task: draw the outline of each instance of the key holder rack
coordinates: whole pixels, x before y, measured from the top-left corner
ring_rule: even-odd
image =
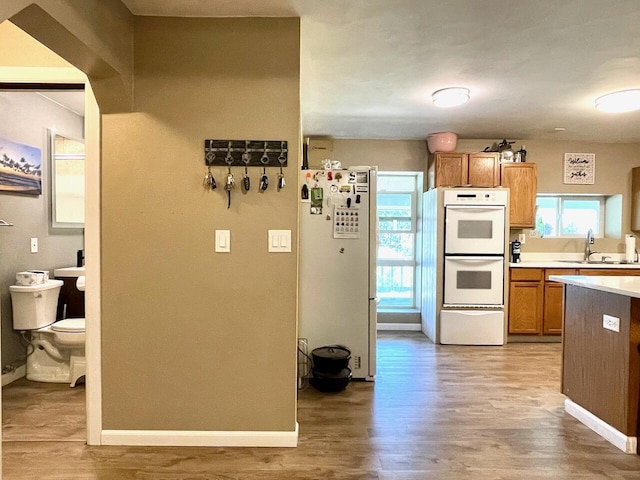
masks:
[[[206,166],[249,167],[287,167],[288,149],[287,141],[240,140],[220,140],[206,139],[204,142],[204,157]]]

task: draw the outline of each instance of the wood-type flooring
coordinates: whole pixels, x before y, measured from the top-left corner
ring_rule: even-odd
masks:
[[[299,446],[295,448],[91,447],[84,444],[83,390],[22,380],[4,388],[4,428],[3,461],[4,479],[124,480],[281,479],[354,479],[403,480],[443,479],[640,479],[640,456],[625,454],[564,412],[564,397],[560,392],[560,344],[522,343],[496,347],[435,346],[419,333],[383,333],[379,334],[377,382],[352,382],[345,391],[334,394],[319,393],[310,387],[299,396]]]

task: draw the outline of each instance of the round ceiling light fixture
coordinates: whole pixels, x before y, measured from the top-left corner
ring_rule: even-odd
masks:
[[[640,109],[640,89],[630,89],[602,95],[595,100],[595,108],[599,111],[609,113],[621,113],[628,112]]]
[[[435,91],[432,95],[432,101],[437,107],[448,108],[461,105],[467,102],[470,98],[470,92],[468,88],[460,87],[450,87]]]

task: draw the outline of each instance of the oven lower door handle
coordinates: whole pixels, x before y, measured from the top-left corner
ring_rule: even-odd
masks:
[[[460,263],[472,263],[495,262],[499,262],[504,260],[504,256],[500,255],[498,256],[484,256],[480,257],[464,256],[465,257],[457,256],[446,256],[445,259],[453,262]]]

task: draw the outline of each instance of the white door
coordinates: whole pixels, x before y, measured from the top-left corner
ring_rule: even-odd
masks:
[[[445,254],[504,254],[505,244],[505,206],[478,206],[470,205],[464,206],[450,205],[445,208]]]
[[[477,306],[502,306],[504,302],[504,257],[454,257],[445,257],[444,274],[444,305]]]

